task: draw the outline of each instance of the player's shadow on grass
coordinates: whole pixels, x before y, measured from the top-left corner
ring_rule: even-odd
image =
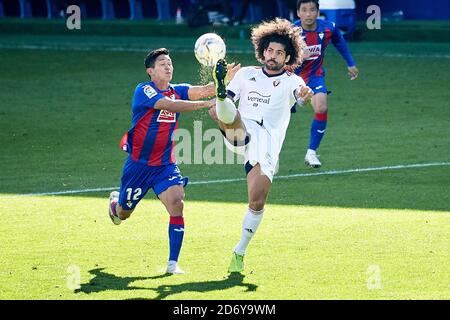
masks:
[[[110,290],[152,290],[159,294],[153,300],[159,300],[164,299],[170,295],[188,291],[195,292],[206,292],[210,291],[223,290],[238,286],[245,287],[247,292],[256,291],[257,285],[243,282],[244,278],[244,275],[237,273],[231,273],[228,277],[221,280],[212,281],[192,282],[170,285],[161,285],[155,288],[132,286],[129,285],[134,281],[149,280],[153,280],[172,276],[169,274],[164,274],[156,276],[146,277],[120,277],[109,273],[103,272],[104,268],[98,268],[88,271],[95,277],[85,284],[81,284],[80,288],[75,290],[75,293],[83,292],[87,294]]]
[[[145,287],[129,286],[132,282],[138,281],[140,280],[155,279],[156,277],[120,277],[103,271],[105,268],[97,268],[89,271],[90,275],[91,274],[95,276],[89,282],[85,284],[81,284],[80,288],[75,290],[75,293],[83,292],[87,294],[99,292],[109,290],[145,290],[149,289]],[[169,276],[168,274],[157,276],[162,277]]]
[[[167,296],[188,291],[193,292],[202,292],[200,293],[211,291],[223,290],[239,286],[246,288],[245,292],[249,292],[256,291],[257,285],[252,284],[243,282],[244,278],[244,275],[237,273],[232,273],[222,280],[210,281],[197,282],[193,282],[171,285],[162,285],[156,288],[152,289],[158,293],[158,297],[152,298],[155,300],[161,300],[166,298]]]

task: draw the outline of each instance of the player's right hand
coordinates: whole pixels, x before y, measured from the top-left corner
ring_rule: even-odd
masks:
[[[205,105],[204,104],[204,108],[210,108],[216,105],[216,98],[212,98],[214,99],[204,101]]]

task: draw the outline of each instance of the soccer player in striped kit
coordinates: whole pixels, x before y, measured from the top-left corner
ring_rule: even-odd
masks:
[[[303,64],[295,70],[295,73],[302,77],[306,83],[314,92],[312,103],[315,114],[311,126],[310,141],[305,158],[305,163],[314,168],[320,167],[321,163],[318,158],[316,152],[325,133],[328,117],[327,95],[330,93],[325,86],[325,71],[323,65],[323,61],[326,49],[331,41],[338,51],[346,61],[348,68],[348,73],[352,80],[356,79],[359,72],[351,55],[347,46],[346,42],[338,28],[331,22],[319,19],[319,0],[297,0],[297,14],[300,19],[294,22],[295,26],[299,26],[303,28],[302,36],[305,41],[308,48],[307,56]],[[291,111],[296,112],[295,105]]]
[[[164,205],[170,216],[169,229],[169,245],[170,251],[167,268],[167,273],[184,273],[178,265],[178,259],[184,236],[184,226],[183,209],[184,189],[189,179],[182,177],[174,156],[174,146],[173,135],[178,126],[180,113],[193,111],[203,108],[209,108],[215,105],[215,99],[203,101],[201,100],[215,95],[215,87],[213,83],[203,86],[193,86],[186,84],[170,84],[173,73],[173,65],[167,49],[160,48],[150,52],[145,59],[146,72],[152,81],[137,84],[132,101],[132,127],[123,137],[120,144],[122,149],[129,153],[122,172],[120,191],[114,191],[110,193],[109,215],[114,224],[118,225],[129,217],[139,202],[151,188]],[[231,70],[230,77],[234,74],[235,70]]]

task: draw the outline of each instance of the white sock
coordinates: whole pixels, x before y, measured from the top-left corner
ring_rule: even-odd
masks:
[[[237,254],[244,255],[247,247],[251,239],[255,233],[263,217],[264,209],[260,211],[254,211],[249,208],[244,218],[242,230],[241,240],[236,246],[234,250]]]
[[[236,115],[237,112],[236,107],[232,101],[232,100],[227,97],[223,100],[216,99],[216,112],[218,119],[222,122],[226,124],[231,124],[234,122]]]

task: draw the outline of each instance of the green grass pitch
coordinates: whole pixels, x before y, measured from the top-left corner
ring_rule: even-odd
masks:
[[[244,178],[242,165],[181,164],[180,168],[193,184],[187,187],[185,204],[186,234],[179,264],[187,274],[166,277],[163,272],[168,254],[167,231],[168,214],[151,192],[140,204],[129,220],[117,227],[107,217],[108,191],[47,196],[26,194],[117,187],[125,155],[118,147],[118,141],[130,122],[130,101],[136,83],[147,80],[142,66],[146,48],[158,46],[172,47],[175,69],[174,82],[198,83],[207,81],[194,58],[191,48],[195,39],[132,38],[118,37],[11,36],[0,35],[0,144],[2,148],[0,155],[0,299],[403,299],[450,299],[449,260],[450,176],[449,159],[450,137],[449,120],[450,44],[433,43],[350,43],[351,48],[361,72],[360,78],[352,83],[347,77],[344,62],[331,47],[326,58],[327,84],[332,93],[329,99],[329,126],[320,150],[323,167],[317,171],[304,166],[303,159],[308,140],[312,111],[308,106],[293,115],[281,156],[279,176],[337,170],[418,164],[443,163],[447,165],[285,178],[274,181],[263,221],[248,250],[243,276],[229,276],[226,272],[232,249],[239,238],[247,197],[245,181],[201,185],[194,182]],[[246,65],[255,64],[252,53],[233,54],[238,48],[250,53],[249,43],[230,40],[228,59]],[[182,115],[179,126],[192,131],[194,121],[202,121],[204,130],[215,127],[205,111]]]

